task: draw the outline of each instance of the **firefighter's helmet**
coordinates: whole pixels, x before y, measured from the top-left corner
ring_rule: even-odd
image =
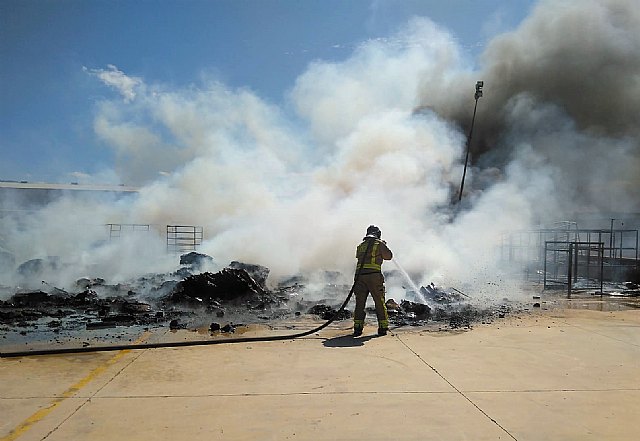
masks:
[[[375,237],[379,239],[380,239],[381,235],[381,231],[378,227],[374,225],[370,225],[367,229],[366,235],[369,236]]]

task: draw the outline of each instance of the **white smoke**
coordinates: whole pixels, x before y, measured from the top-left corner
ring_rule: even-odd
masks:
[[[294,124],[278,109],[246,90],[232,90],[215,81],[181,90],[167,90],[161,85],[138,84],[141,92],[130,102],[109,101],[102,103],[96,121],[96,134],[116,151],[119,173],[127,183],[143,184],[139,197],[129,208],[131,217],[156,225],[179,223],[203,226],[209,239],[202,249],[221,261],[240,259],[268,265],[275,276],[320,269],[353,271],[353,249],[370,223],[378,223],[393,242],[410,252],[418,238],[437,234],[431,229],[440,227],[446,216],[438,215],[438,208],[449,204],[451,184],[460,177],[459,160],[464,139],[458,131],[432,113],[415,114],[416,93],[426,74],[438,80],[444,72],[462,68],[459,53],[450,35],[426,19],[416,19],[393,38],[364,42],[345,63],[313,63],[291,89],[290,100],[304,124]],[[424,256],[416,264],[433,267],[438,256]]]
[[[142,80],[139,78],[126,75],[126,74],[113,65],[108,65],[106,69],[90,69],[83,67],[84,71],[96,76],[98,78],[105,84],[115,89],[122,95],[126,102],[129,102],[136,97],[136,90],[142,84]]]

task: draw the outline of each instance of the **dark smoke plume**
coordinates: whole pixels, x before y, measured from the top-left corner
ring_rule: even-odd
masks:
[[[640,4],[635,0],[601,0],[563,1],[541,1],[529,17],[514,31],[498,36],[489,43],[482,57],[482,71],[471,81],[465,76],[468,87],[461,90],[461,78],[447,90],[454,91],[447,97],[434,97],[426,85],[423,89],[421,104],[435,109],[439,114],[456,121],[463,129],[468,129],[473,107],[473,88],[475,79],[484,80],[485,96],[480,100],[472,147],[474,163],[480,170],[496,166],[502,167],[514,158],[519,147],[526,144],[543,157],[546,164],[551,167],[559,193],[564,193],[562,198],[586,209],[640,211],[640,32]]]

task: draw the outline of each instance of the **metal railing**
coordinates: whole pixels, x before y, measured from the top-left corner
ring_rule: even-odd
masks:
[[[167,251],[170,253],[180,253],[180,254],[192,251],[196,251],[203,241],[203,227],[199,226],[177,225],[166,225]]]
[[[142,232],[150,232],[150,224],[122,224],[110,223],[106,225],[109,232],[109,240],[119,239],[123,236],[131,233]]]

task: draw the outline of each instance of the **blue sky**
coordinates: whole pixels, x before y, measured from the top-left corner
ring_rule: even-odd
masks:
[[[97,103],[115,93],[87,71],[114,65],[125,73],[145,80],[180,87],[196,84],[205,76],[215,78],[231,88],[248,88],[261,98],[277,105],[283,105],[285,94],[312,60],[345,60],[360,42],[389,36],[414,16],[425,16],[446,28],[455,36],[471,64],[475,63],[486,41],[496,34],[515,28],[529,13],[535,2],[531,0],[322,0],[312,1],[290,0],[182,0],[107,1],[103,0],[1,0],[0,10],[0,179],[57,182],[71,181],[73,172],[92,174],[110,165],[114,155],[94,135],[93,122]]]

